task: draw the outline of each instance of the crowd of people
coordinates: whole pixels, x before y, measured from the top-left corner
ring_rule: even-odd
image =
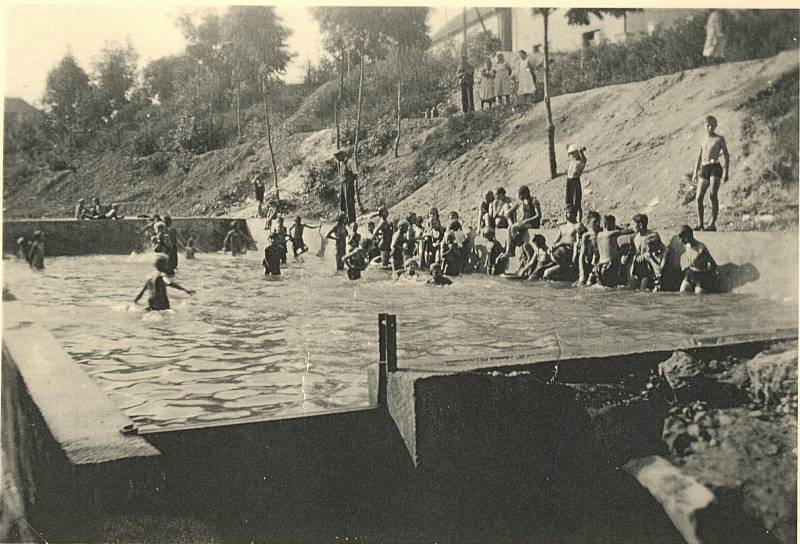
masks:
[[[75,207],[74,214],[74,218],[79,220],[88,219],[120,219],[124,218],[120,210],[120,205],[116,203],[109,205],[103,205],[98,197],[93,197],[91,205],[87,207],[83,198],[79,199]]]
[[[464,113],[475,111],[477,94],[480,110],[489,109],[496,105],[525,104],[541,100],[541,92],[537,85],[536,64],[525,50],[519,50],[515,58],[506,59],[504,53],[498,53],[486,59],[478,71],[476,81],[476,71],[466,57],[462,57],[457,73],[461,93],[462,109]]]

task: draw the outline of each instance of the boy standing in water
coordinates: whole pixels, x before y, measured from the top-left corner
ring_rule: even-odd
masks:
[[[368,264],[368,259],[372,243],[371,239],[364,239],[359,246],[354,248],[342,258],[343,262],[347,269],[347,275],[350,280],[356,280],[361,278],[361,274],[366,268]]]
[[[353,223],[351,227],[352,232],[348,240],[348,247],[350,251],[352,251],[360,247],[362,238],[360,233],[357,232],[359,227],[357,223]]]
[[[284,249],[280,242],[280,237],[276,232],[272,232],[269,237],[270,244],[265,249],[264,254],[264,258],[262,261],[262,265],[264,269],[264,275],[278,276],[281,274],[280,267],[284,253]]]
[[[595,274],[600,285],[607,287],[616,287],[620,280],[620,263],[621,255],[618,240],[620,236],[633,234],[634,230],[630,229],[620,230],[616,225],[616,218],[612,215],[606,215],[603,219],[603,223],[604,230],[598,233],[596,242],[597,246],[598,259],[595,268]]]
[[[223,242],[222,251],[230,251],[232,256],[236,256],[245,252],[245,238],[243,233],[239,229],[238,223],[232,220],[230,229],[226,235]]]
[[[391,248],[391,244],[393,236],[393,229],[389,219],[389,212],[385,207],[381,207],[378,213],[379,217],[377,226],[373,234],[373,240],[380,251],[381,263],[384,268],[390,267],[391,262],[390,258]]]
[[[570,144],[567,149],[569,160],[567,172],[566,191],[566,206],[572,206],[576,211],[578,221],[582,220],[582,190],[580,177],[584,170],[587,163],[587,159],[585,153],[586,148]]]
[[[663,253],[664,246],[658,233],[648,229],[648,217],[644,214],[636,214],[633,218],[635,235],[633,241],[633,246],[635,254],[632,265],[630,277],[631,285],[634,289],[650,290],[658,287],[660,282],[661,268],[660,258]]]
[[[134,304],[138,302],[145,292],[149,292],[147,311],[157,311],[166,310],[170,308],[166,287],[168,286],[185,292],[190,295],[194,295],[195,291],[186,289],[174,282],[166,278],[169,261],[168,257],[164,255],[158,255],[155,261],[156,272],[149,277],[141,291],[134,300]]]
[[[597,240],[600,229],[600,214],[595,211],[590,211],[587,215],[587,231],[581,236],[578,260],[579,270],[578,284],[583,284],[590,285],[594,266],[598,261]]]
[[[171,216],[167,214],[163,217],[166,232],[169,239],[169,245],[167,248],[167,254],[169,259],[168,266],[169,275],[173,275],[178,266],[178,245],[179,243],[177,230],[172,225],[172,221]]]
[[[730,157],[724,137],[715,133],[717,122],[716,118],[708,115],[704,120],[704,126],[706,133],[705,138],[701,144],[700,151],[695,165],[693,181],[697,186],[697,208],[699,224],[695,230],[716,231],[716,222],[719,208],[718,193],[721,181],[727,182],[729,178]],[[710,185],[711,190],[710,197],[712,209],[711,223],[705,228],[704,223],[704,197]],[[724,158],[724,166],[719,159],[720,153]]]
[[[583,227],[576,219],[576,209],[569,204],[565,210],[565,217],[566,221],[559,226],[559,234],[549,251],[550,257],[554,265],[545,270],[543,279],[562,281],[574,281],[577,256],[575,249]]]
[[[346,254],[347,240],[348,233],[346,226],[347,217],[344,213],[340,213],[336,225],[327,233],[326,238],[334,240],[336,243],[336,270],[339,271],[344,270],[344,265],[343,258]]]
[[[185,257],[186,259],[190,260],[195,258],[196,249],[194,248],[195,236],[191,233],[184,247]]]
[[[44,243],[44,233],[38,230],[34,232],[32,240],[28,249],[27,260],[31,268],[39,270],[44,269],[45,246]]]
[[[284,224],[284,217],[277,217],[277,224],[274,233],[277,235],[281,251],[281,264],[286,264],[287,260],[287,253],[288,253],[286,245],[287,240],[290,238],[288,234],[287,230]]]
[[[303,237],[305,228],[311,228],[315,229],[319,227],[303,224],[300,215],[295,218],[294,224],[290,227],[289,232],[294,257],[297,258],[304,253],[308,251],[308,248],[304,241]]]
[[[677,235],[686,250],[686,255],[689,261],[689,265],[685,272],[685,276],[680,287],[680,293],[693,292],[697,294],[705,293],[714,290],[717,278],[717,264],[711,255],[706,246],[694,238],[692,229],[687,225],[683,225]]]

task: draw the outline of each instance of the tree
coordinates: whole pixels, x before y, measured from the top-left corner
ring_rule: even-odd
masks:
[[[193,64],[190,58],[185,55],[163,57],[152,61],[145,68],[143,72],[144,85],[151,97],[155,98],[160,102],[164,102],[171,99],[175,94],[177,90],[176,83],[190,77]]]
[[[384,8],[383,19],[383,31],[387,37],[395,43],[397,58],[397,123],[396,128],[397,132],[394,149],[394,155],[398,158],[401,130],[402,109],[401,96],[402,74],[402,59],[404,50],[412,47],[427,48],[430,44],[427,25],[428,8],[416,7],[390,7]]]
[[[76,62],[69,52],[61,61],[58,66],[48,73],[43,101],[50,109],[50,113],[60,128],[66,132],[69,146],[73,145],[73,132],[83,120],[84,107],[90,91],[89,78],[85,72]]]
[[[102,104],[103,110],[102,114],[108,119],[128,104],[128,94],[136,82],[136,71],[138,56],[136,52],[130,44],[124,47],[106,44],[99,59],[94,66],[96,84]]]
[[[550,74],[549,69],[549,44],[548,29],[549,17],[557,8],[532,8],[533,15],[541,15],[543,23],[544,83],[544,97],[547,119],[548,151],[551,180],[558,176],[555,149],[555,126],[553,121],[550,98],[549,87]],[[590,15],[601,19],[606,15],[617,17],[623,16],[626,12],[639,10],[630,8],[616,9],[594,8],[573,8],[566,11],[565,15],[570,25],[590,25]]]
[[[287,50],[287,39],[290,31],[284,27],[271,6],[233,6],[226,12],[223,25],[226,47],[230,52],[228,58],[233,59],[235,70],[242,82],[248,85],[258,87],[261,93],[266,124],[268,145],[274,178],[276,203],[280,202],[277,170],[272,142],[271,122],[269,109],[270,93],[276,76],[284,71],[292,56]]]

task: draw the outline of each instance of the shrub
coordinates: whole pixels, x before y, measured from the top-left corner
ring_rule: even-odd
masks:
[[[434,164],[437,159],[452,160],[467,152],[473,146],[485,140],[490,140],[496,137],[500,132],[501,116],[495,114],[496,112],[479,112],[471,114],[449,117],[446,124],[435,129],[426,139],[425,143],[417,157],[416,168],[418,173],[424,173]]]

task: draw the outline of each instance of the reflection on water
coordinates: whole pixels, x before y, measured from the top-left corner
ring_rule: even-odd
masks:
[[[433,288],[422,283],[388,281],[388,273],[369,270],[360,283],[334,272],[332,260],[307,255],[304,262],[290,262],[279,281],[268,281],[262,276],[257,252],[240,258],[204,253],[195,261],[182,261],[177,280],[198,293],[192,297],[171,289],[172,311],[148,314],[130,304],[151,270],[150,257],[97,256],[50,258],[45,273],[34,273],[18,262],[5,261],[5,280],[19,300],[29,304],[32,318],[48,327],[118,405],[137,423],[167,426],[244,418],[284,416],[367,404],[366,367],[377,360],[377,313],[388,312],[398,315],[398,358],[401,366],[423,367],[455,359],[522,351],[533,353],[560,348],[577,354],[597,350],[640,350],[692,336],[796,327],[796,301],[770,301],[746,295],[684,296],[516,282],[476,275],[457,278],[450,288]]]

